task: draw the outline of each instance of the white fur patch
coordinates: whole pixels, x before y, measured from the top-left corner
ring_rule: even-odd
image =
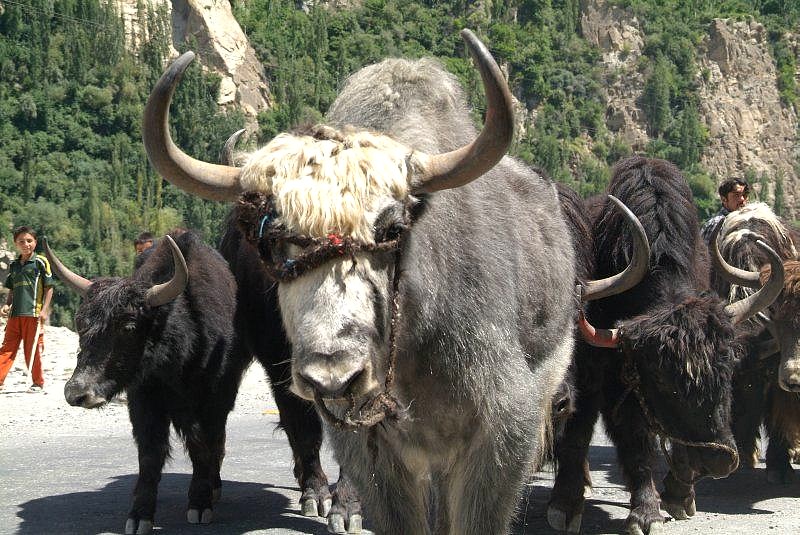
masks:
[[[273,194],[280,221],[288,230],[302,234],[319,237],[334,233],[350,237],[366,243],[374,243],[372,226],[378,207],[385,205],[387,198],[404,201],[408,194],[409,170],[406,161],[412,150],[384,135],[362,131],[341,133],[334,139],[317,139],[306,135],[280,134],[264,147],[249,155],[242,170],[241,183],[245,190]]]
[[[786,232],[783,225],[776,215],[766,203],[760,202],[748,204],[736,211],[730,213],[725,219],[719,234],[725,238],[720,246],[724,248],[729,245],[736,242],[741,238],[744,231],[731,232],[731,229],[743,223],[752,219],[760,220],[770,226],[776,236],[779,236],[786,249],[791,251],[793,257],[797,257],[797,252],[794,244]]]

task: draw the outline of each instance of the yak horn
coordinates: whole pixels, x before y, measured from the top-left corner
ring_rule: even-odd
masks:
[[[761,248],[768,258],[771,266],[771,275],[769,280],[755,293],[741,300],[726,305],[725,310],[731,317],[734,324],[748,319],[754,316],[764,309],[770,306],[782,291],[784,284],[784,269],[782,260],[774,250],[761,240],[757,240],[756,245]]]
[[[411,190],[416,193],[430,192],[459,187],[479,177],[488,171],[502,159],[513,139],[514,119],[512,96],[501,70],[483,43],[469,29],[462,29],[461,35],[481,75],[486,95],[487,105],[484,129],[472,143],[453,151],[436,155],[416,154],[419,173],[411,179]]]
[[[623,214],[633,234],[633,257],[624,271],[613,276],[598,280],[588,281],[581,285],[581,301],[587,301],[596,300],[624,292],[638,284],[645,276],[649,269],[650,248],[646,233],[641,223],[632,211],[621,201],[612,195],[608,195],[609,198]]]
[[[85,297],[88,290],[92,283],[91,281],[73,272],[64,266],[64,265],[50,248],[46,236],[42,236],[42,241],[45,255],[49,262],[53,273],[63,282],[82,297]]]
[[[187,192],[211,200],[236,200],[242,191],[239,181],[241,170],[230,166],[207,163],[190,157],[174,144],[169,131],[169,108],[174,91],[184,72],[196,55],[190,51],[183,54],[172,63],[163,74],[150,94],[143,114],[142,133],[143,141],[148,158],[152,165],[159,174],[174,185]]]
[[[713,267],[722,277],[730,283],[745,287],[754,288],[760,288],[760,273],[741,269],[731,265],[724,258],[719,250],[718,235],[722,226],[720,223],[714,230],[710,239],[710,253]],[[755,238],[759,236],[750,231],[743,233],[742,237]]]
[[[174,269],[174,274],[172,279],[165,283],[155,285],[148,289],[145,295],[145,303],[152,308],[160,306],[170,302],[182,294],[188,282],[188,269],[184,258],[180,250],[172,238],[168,234],[165,238],[171,247],[173,257]]]
[[[233,150],[238,140],[247,129],[240,129],[232,134],[226,141],[220,155],[220,161],[223,165],[230,166],[234,166]]]
[[[584,340],[591,345],[595,347],[614,349],[618,348],[619,344],[619,336],[618,329],[597,329],[587,321],[584,314],[581,310],[579,313],[578,326]]]

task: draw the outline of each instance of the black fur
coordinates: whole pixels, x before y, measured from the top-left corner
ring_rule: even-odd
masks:
[[[567,524],[582,511],[588,446],[597,417],[602,412],[606,430],[614,442],[631,495],[631,511],[627,525],[637,524],[646,533],[651,524],[663,521],[659,511],[659,495],[651,478],[657,450],[654,435],[664,429],[669,435],[691,441],[714,441],[733,447],[730,429],[730,400],[732,368],[737,346],[733,342],[733,327],[720,299],[708,292],[708,256],[699,235],[699,225],[688,184],[675,166],[662,160],[634,157],[618,162],[607,190],[630,208],[644,226],[651,248],[650,269],[644,280],[627,292],[590,303],[587,310],[590,323],[602,328],[620,327],[621,350],[586,348],[583,355],[577,352],[574,367],[577,396],[575,413],[567,422],[563,437],[556,444],[558,472],[549,507],[564,514]],[[577,252],[593,247],[595,264],[591,278],[600,279],[617,273],[626,267],[633,245],[623,217],[608,200],[595,198],[585,205],[594,218],[588,227],[594,230],[589,242],[576,244]],[[732,469],[730,455],[683,450],[688,475],[721,474]],[[637,396],[621,378],[626,359],[637,371],[641,380],[639,389],[650,416],[644,413]],[[682,488],[673,499],[682,504],[692,488]]]
[[[733,402],[734,436],[741,453],[744,466],[753,467],[758,457],[758,441],[761,425],[765,425],[769,439],[766,453],[767,475],[769,482],[784,483],[794,479],[794,471],[790,463],[790,449],[797,447],[800,435],[800,393],[785,390],[798,388],[797,383],[792,384],[790,370],[798,365],[797,342],[800,336],[800,265],[796,258],[796,248],[800,243],[800,234],[797,229],[773,214],[769,214],[778,223],[784,237],[760,217],[751,217],[733,226],[729,220],[718,238],[724,243],[721,251],[727,262],[742,269],[757,270],[768,263],[768,259],[752,239],[725,240],[729,234],[742,230],[748,230],[755,233],[784,259],[784,290],[766,312],[769,322],[757,317],[744,324],[743,335],[747,351],[735,373]],[[731,285],[715,273],[713,278],[715,290],[725,299],[741,297],[753,291],[738,287],[731,293]],[[776,341],[780,351],[769,357],[761,348],[770,341]]]
[[[303,400],[290,392],[291,378],[291,349],[282,325],[278,304],[276,281],[269,276],[255,248],[245,240],[238,224],[239,216],[238,209],[234,208],[228,215],[219,247],[221,253],[229,263],[238,284],[238,306],[234,323],[236,334],[235,353],[251,356],[260,362],[269,377],[274,398],[278,407],[280,416],[280,427],[286,432],[294,457],[294,473],[301,490],[301,503],[314,499],[321,508],[324,501],[334,499],[332,512],[343,514],[344,519],[361,512],[354,489],[349,489],[346,503],[339,503],[338,494],[332,497],[328,485],[328,480],[320,464],[319,453],[322,442],[322,425],[313,403]]]
[[[183,440],[193,464],[193,474],[189,490],[189,508],[201,512],[211,509],[212,499],[221,487],[219,471],[223,456],[227,415],[233,407],[240,380],[248,360],[229,357],[233,336],[236,285],[224,259],[190,231],[175,239],[187,263],[189,278],[186,290],[172,302],[153,308],[146,306],[145,293],[151,286],[170,280],[174,271],[171,249],[163,239],[130,278],[100,278],[93,281],[75,316],[81,344],[76,369],[65,387],[65,395],[70,404],[91,407],[110,399],[119,392],[127,391],[129,414],[139,454],[139,473],[129,517],[136,524],[154,519],[157,486],[165,460],[169,453],[169,427],[171,422]]]

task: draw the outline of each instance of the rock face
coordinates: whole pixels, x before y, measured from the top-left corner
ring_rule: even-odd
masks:
[[[730,177],[743,177],[748,170],[770,177],[766,200],[774,199],[775,176],[783,177],[785,207],[790,218],[796,219],[800,213],[800,192],[795,164],[797,160],[797,112],[781,103],[776,84],[777,74],[764,27],[755,21],[738,22],[719,19],[713,21],[697,51],[698,81],[700,101],[699,112],[710,133],[710,140],[702,156],[702,165],[721,182]],[[644,114],[638,104],[644,88],[644,78],[637,65],[644,44],[639,22],[632,12],[607,4],[605,0],[583,0],[581,7],[581,31],[585,38],[600,48],[606,72],[607,126],[636,149],[643,149],[649,139]]]
[[[745,169],[751,169],[760,175],[765,173],[773,179],[778,175],[783,177],[787,205],[793,218],[798,217],[797,176],[794,167],[797,138],[797,114],[782,104],[776,84],[777,73],[766,38],[766,29],[755,21],[732,22],[718,19],[713,21],[699,54],[700,80],[700,112],[709,128],[710,142],[703,156],[703,165],[718,177],[742,176]],[[774,180],[766,196],[769,201],[774,197]]]
[[[0,281],[5,282],[9,272],[11,263],[16,259],[16,253],[11,250],[5,239],[0,238]],[[0,304],[5,304],[5,298],[8,290],[7,290],[0,284]]]
[[[233,16],[229,0],[143,0],[145,6],[153,10],[166,9],[169,14],[172,36],[171,57],[178,57],[177,46],[191,41],[200,62],[204,68],[217,74],[222,78],[218,103],[224,106],[237,106],[248,117],[254,119],[257,113],[270,107],[271,101],[267,80],[262,66],[257,59],[255,53],[246,36]],[[113,0],[117,5],[125,21],[127,42],[135,51],[143,25],[139,10],[142,0]]]

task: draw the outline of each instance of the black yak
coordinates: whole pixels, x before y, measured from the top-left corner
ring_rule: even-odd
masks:
[[[193,55],[189,52],[172,64],[152,92],[144,115],[143,136],[149,159],[161,175],[190,192],[212,199],[240,200],[242,233],[259,249],[266,269],[277,279],[280,315],[292,349],[292,390],[315,404],[327,422],[337,458],[349,470],[373,524],[383,533],[506,533],[526,476],[545,447],[551,399],[562,380],[573,350],[574,254],[553,186],[517,161],[503,157],[513,136],[513,101],[502,74],[484,46],[467,30],[461,33],[482,75],[488,100],[485,127],[479,135],[473,127],[460,84],[434,60],[387,60],[352,74],[329,111],[326,125],[280,135],[248,157],[241,169],[196,161],[176,147],[169,136],[167,112],[174,88]]]
[[[269,377],[274,399],[279,410],[280,426],[287,435],[294,457],[294,475],[301,489],[300,506],[304,516],[327,516],[332,532],[359,533],[362,519],[357,493],[351,487],[344,470],[340,470],[340,478],[333,497],[329,490],[327,477],[321,466],[319,452],[322,442],[322,424],[312,402],[302,399],[289,391],[291,380],[291,348],[282,327],[279,309],[276,283],[263,266],[258,251],[245,240],[238,226],[239,209],[234,206],[223,228],[223,233],[218,249],[229,264],[237,283],[237,308],[234,324],[236,334],[233,352],[238,355],[251,355],[259,361]],[[240,132],[231,137],[234,141]]]
[[[796,246],[800,241],[800,232],[780,218],[765,203],[752,203],[728,215],[719,229],[718,239],[713,240],[710,247],[716,261],[714,287],[724,299],[737,300],[751,294],[770,274],[769,257],[757,246],[753,236],[758,237],[772,247],[782,259],[785,279],[782,293],[767,310],[750,320],[746,329],[746,355],[735,373],[733,406],[734,412],[734,435],[745,465],[752,468],[757,458],[757,440],[762,422],[766,426],[769,442],[766,454],[767,477],[770,482],[789,482],[794,478],[790,462],[790,450],[800,442],[800,263]]]
[[[728,305],[708,290],[708,261],[689,187],[676,167],[662,160],[634,157],[618,162],[607,190],[627,205],[644,225],[650,246],[650,269],[644,280],[627,292],[589,303],[587,318],[605,334],[596,341],[603,347],[576,357],[576,408],[555,448],[558,471],[548,510],[548,521],[554,528],[576,532],[580,530],[588,468],[586,464],[589,444],[597,417],[601,412],[606,429],[615,444],[631,496],[631,511],[626,524],[630,534],[657,531],[663,521],[659,511],[659,495],[651,478],[656,451],[655,434],[673,443],[673,455],[681,458],[681,473],[667,475],[665,501],[677,517],[693,514],[693,489],[683,484],[705,475],[724,476],[736,467],[737,456],[730,429],[731,380],[736,352],[733,324],[756,313],[775,298],[779,277],[766,290],[741,302]],[[609,202],[595,199],[591,209],[596,278],[618,272],[631,255],[632,242],[622,225],[623,220]]]
[[[101,406],[121,391],[127,391],[129,413],[139,457],[139,475],[133,494],[133,502],[125,527],[125,534],[151,533],[153,527],[157,489],[164,463],[170,451],[169,434],[171,423],[183,440],[193,466],[187,517],[189,523],[209,523],[212,518],[212,502],[219,498],[221,488],[220,469],[224,454],[226,419],[233,406],[242,375],[250,359],[229,359],[233,336],[236,284],[225,260],[191,231],[173,239],[167,235],[131,277],[98,278],[90,281],[70,271],[57,259],[45,240],[45,251],[57,276],[70,287],[84,296],[75,318],[80,341],[76,369],[65,386],[65,396],[70,405],[92,408]]]

